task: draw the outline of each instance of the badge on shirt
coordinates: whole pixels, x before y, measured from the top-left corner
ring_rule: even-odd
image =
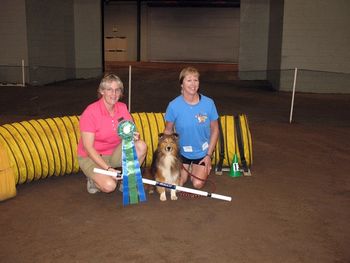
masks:
[[[202,149],[203,151],[207,149],[209,146],[208,142],[206,142],[202,145]]]
[[[193,152],[192,146],[183,146],[184,153],[185,152]]]

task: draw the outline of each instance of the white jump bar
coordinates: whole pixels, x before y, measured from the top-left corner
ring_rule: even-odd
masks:
[[[212,198],[227,201],[231,201],[232,199],[231,197],[203,191],[185,187],[180,186],[171,184],[164,183],[144,178],[142,178],[142,182],[146,184],[161,187],[172,189],[180,191],[194,194],[198,195]],[[94,168],[93,172],[106,175],[114,177],[119,180],[122,179],[122,174],[121,176],[120,171],[116,172],[108,171],[102,169],[96,168]]]

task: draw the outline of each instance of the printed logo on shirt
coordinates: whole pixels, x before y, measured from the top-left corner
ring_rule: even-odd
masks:
[[[202,114],[203,113],[198,113],[200,114],[195,115],[195,117],[198,121],[198,123],[205,123],[205,122],[208,117],[206,113]]]

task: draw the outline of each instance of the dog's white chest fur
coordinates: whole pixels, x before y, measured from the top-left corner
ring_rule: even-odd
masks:
[[[175,157],[172,155],[171,154],[164,156],[164,161],[160,163],[159,167],[158,167],[161,172],[163,177],[164,177],[166,182],[173,184],[174,184],[179,176],[179,172],[177,170],[176,173],[173,168],[172,170],[172,167],[175,163]],[[173,173],[175,172],[175,174]]]

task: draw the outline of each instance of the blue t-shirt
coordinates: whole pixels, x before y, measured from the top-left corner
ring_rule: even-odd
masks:
[[[175,130],[179,135],[180,154],[189,159],[197,159],[202,158],[206,155],[210,140],[210,125],[211,121],[217,120],[219,116],[214,102],[211,98],[201,95],[199,103],[192,105],[188,104],[184,99],[182,95],[180,95],[170,102],[165,113],[165,120],[169,122],[173,122],[175,126]]]

